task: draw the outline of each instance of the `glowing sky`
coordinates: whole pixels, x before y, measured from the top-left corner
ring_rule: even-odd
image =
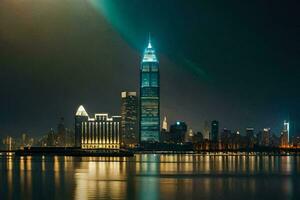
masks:
[[[79,104],[83,104],[89,113],[102,112],[119,113],[120,92],[124,90],[138,90],[139,66],[142,53],[147,43],[148,31],[152,34],[152,40],[160,61],[161,77],[161,100],[162,116],[167,115],[168,121],[183,120],[195,130],[202,130],[204,120],[219,119],[221,127],[236,128],[243,130],[248,126],[253,126],[258,129],[265,127],[271,127],[278,131],[284,119],[290,116],[294,121],[299,121],[299,85],[300,81],[299,36],[299,13],[291,1],[278,3],[271,1],[244,1],[239,3],[235,1],[187,1],[173,0],[148,1],[134,0],[129,1],[117,0],[2,0],[0,7],[0,85],[1,95],[0,136],[11,134],[18,134],[23,131],[38,135],[55,126],[61,116],[65,116],[68,126],[72,128],[73,116]]]

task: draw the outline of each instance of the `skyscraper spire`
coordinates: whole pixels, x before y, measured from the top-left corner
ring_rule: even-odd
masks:
[[[148,48],[152,48],[151,41],[151,33],[149,32],[148,45],[147,49]]]
[[[155,52],[155,51],[151,43],[151,36],[149,31],[149,33],[148,44],[144,51],[142,62],[158,62]]]
[[[168,128],[167,123],[167,119],[165,115],[163,122],[163,124],[162,129],[166,131],[167,131]]]

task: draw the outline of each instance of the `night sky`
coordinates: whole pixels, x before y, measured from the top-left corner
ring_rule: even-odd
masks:
[[[51,128],[55,128],[61,116],[65,117],[67,127],[73,127],[74,113],[79,105],[83,104],[89,113],[108,112],[116,116],[120,111],[120,92],[125,90],[138,91],[139,71],[140,60],[144,49],[147,45],[148,33],[151,32],[153,45],[157,52],[160,61],[161,79],[161,116],[167,116],[169,123],[178,120],[185,121],[195,131],[202,130],[204,121],[216,119],[220,121],[220,127],[244,130],[248,125],[256,128],[271,127],[277,134],[282,127],[283,120],[290,118],[295,124],[300,123],[300,55],[300,13],[297,1],[251,0],[238,1],[228,0],[191,0],[187,1],[177,0],[144,1],[140,0],[27,0],[0,0],[0,101],[1,105],[0,122],[0,136],[11,135],[19,135],[23,131],[35,136],[44,134]]]

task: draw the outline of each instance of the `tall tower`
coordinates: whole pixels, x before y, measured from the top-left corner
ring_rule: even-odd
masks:
[[[156,56],[154,48],[152,46],[150,37],[149,35],[149,40],[148,45],[144,52],[141,64],[140,71],[140,142],[159,142],[160,140],[160,83],[159,64],[158,60]]]
[[[283,131],[287,134],[287,142],[289,145],[290,140],[289,142],[290,136],[290,123],[289,122],[285,120],[284,123],[284,127]]]

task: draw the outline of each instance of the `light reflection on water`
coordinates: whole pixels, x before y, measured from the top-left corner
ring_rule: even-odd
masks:
[[[243,155],[235,156],[207,155],[168,155],[144,154],[129,158],[103,157],[48,157],[42,156],[26,157],[4,156],[0,157],[0,189],[1,199],[79,199],[199,199],[265,199],[269,198],[276,199],[299,199],[300,189],[300,157],[286,156],[247,156]]]

